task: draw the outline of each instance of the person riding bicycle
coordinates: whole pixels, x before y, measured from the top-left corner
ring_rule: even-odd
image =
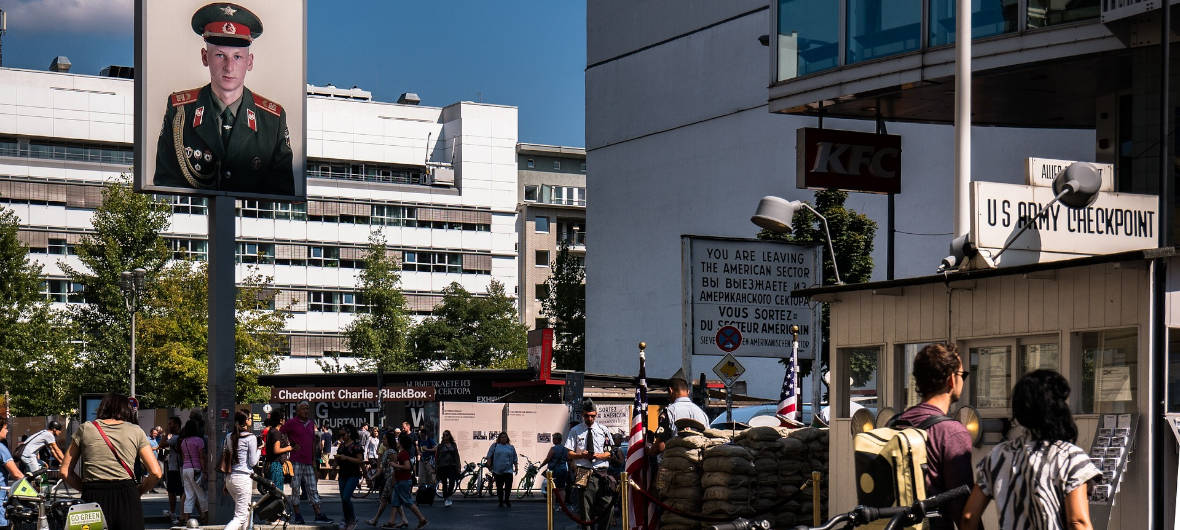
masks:
[[[46,429],[38,432],[27,439],[24,444],[20,459],[24,471],[31,473],[46,465],[39,456],[43,449],[48,449],[59,464],[64,459],[64,455],[57,443],[57,438],[61,436],[63,429],[61,423],[55,420],[50,420],[47,425]]]

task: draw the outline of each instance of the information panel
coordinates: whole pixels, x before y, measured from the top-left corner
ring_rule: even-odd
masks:
[[[725,355],[756,357],[788,357],[791,353],[791,325],[799,325],[799,358],[813,358],[819,337],[819,312],[805,298],[791,295],[794,290],[816,286],[822,283],[821,264],[821,247],[817,245],[801,245],[759,240],[683,236],[686,325],[692,329],[685,333],[692,355]]]

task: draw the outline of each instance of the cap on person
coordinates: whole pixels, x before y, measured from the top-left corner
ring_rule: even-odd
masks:
[[[200,8],[192,16],[191,23],[193,31],[204,39],[207,43],[219,46],[242,47],[247,47],[262,34],[263,28],[261,21],[255,14],[240,5],[231,3],[211,3]]]
[[[585,398],[582,402],[582,409],[583,413],[588,412],[597,412],[596,406],[594,402],[589,398]]]

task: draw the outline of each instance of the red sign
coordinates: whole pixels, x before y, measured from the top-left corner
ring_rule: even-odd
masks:
[[[551,375],[551,370],[554,338],[552,328],[544,328],[535,330],[529,331],[527,335],[528,357],[528,364],[529,368],[537,370],[539,380],[548,380]]]
[[[898,194],[901,190],[901,136],[815,128],[798,128],[797,133],[797,187],[803,189],[835,189],[860,192]]]
[[[740,332],[736,327],[730,326],[721,327],[716,335],[716,343],[721,350],[727,352],[732,352],[740,347],[742,340],[742,336]]]

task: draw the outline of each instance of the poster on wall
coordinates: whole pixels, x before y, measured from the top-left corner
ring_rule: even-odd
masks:
[[[630,404],[597,404],[598,415],[596,421],[604,427],[612,434],[621,434],[625,437],[630,432],[631,424],[631,416],[634,405]]]
[[[439,408],[439,433],[449,430],[454,438],[459,452],[460,461],[464,464],[471,462],[479,463],[495,440],[499,432],[504,429],[505,419],[508,404],[496,403],[441,402]]]
[[[511,442],[517,451],[519,471],[514,478],[514,487],[523,478],[530,460],[539,465],[552,446],[552,433],[561,433],[564,438],[567,430],[568,408],[563,404],[526,404],[514,403],[509,405],[507,431]],[[540,483],[539,475],[534,482],[533,489],[539,488]],[[601,418],[601,407],[599,413]]]
[[[256,0],[211,3],[207,0],[175,0],[164,2],[140,0],[136,3],[135,80],[135,190],[143,192],[215,195],[302,201],[306,196],[305,148],[306,128],[306,1],[271,2]]]

